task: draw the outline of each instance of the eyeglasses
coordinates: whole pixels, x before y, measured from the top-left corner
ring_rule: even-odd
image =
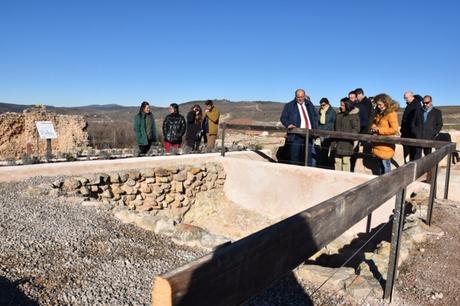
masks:
[[[433,101],[423,101],[424,104],[429,104]]]

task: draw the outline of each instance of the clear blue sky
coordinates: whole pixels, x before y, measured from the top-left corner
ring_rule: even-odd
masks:
[[[57,1],[37,0],[0,0],[0,102],[28,104],[39,103],[62,106],[115,103],[125,105],[138,105],[143,99],[162,106],[175,102],[183,102],[195,99],[224,98],[235,101],[244,100],[289,101],[297,87],[305,88],[316,105],[322,96],[328,97],[334,105],[353,88],[362,87],[367,95],[385,92],[400,102],[404,91],[409,89],[421,94],[431,94],[436,105],[460,105],[460,1],[370,1],[291,1],[211,0],[169,1],[61,0]]]

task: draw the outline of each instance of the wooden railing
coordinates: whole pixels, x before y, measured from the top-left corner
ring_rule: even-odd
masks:
[[[156,278],[152,294],[152,305],[238,305],[285,275],[358,222],[370,214],[388,200],[396,195],[395,216],[393,220],[393,233],[385,297],[391,299],[396,272],[400,237],[404,214],[405,188],[430,169],[437,171],[437,165],[445,156],[449,156],[448,172],[450,172],[450,154],[455,148],[455,144],[436,141],[425,141],[415,142],[411,139],[391,137],[379,137],[367,135],[298,129],[288,131],[305,135],[326,136],[337,138],[414,145],[439,148],[435,152],[416,161],[410,162],[384,175],[377,177],[319,204],[235,242],[227,244],[205,256]],[[273,132],[288,132],[280,127],[228,125],[223,126],[225,139],[225,129],[259,130]],[[428,215],[430,219],[435,195],[434,190],[430,194]],[[432,180],[431,189],[436,190],[436,172]],[[448,189],[448,179],[446,185]]]

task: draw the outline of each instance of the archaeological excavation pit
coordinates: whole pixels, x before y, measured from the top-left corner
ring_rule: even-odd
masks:
[[[73,275],[70,280],[50,274],[54,269],[41,273],[26,265],[22,272],[12,273],[17,278],[29,276],[31,296],[40,300],[40,294],[46,293],[53,279],[59,279],[53,286],[62,289],[60,293],[49,293],[48,299],[53,302],[78,301],[82,296],[73,294],[75,285],[87,295],[88,300],[116,304],[124,300],[134,301],[135,305],[149,304],[150,299],[151,281],[156,276],[203,255],[228,241],[235,241],[352,188],[371,179],[369,175],[348,173],[270,163],[253,152],[236,152],[223,157],[213,154],[161,157],[151,157],[109,161],[80,162],[20,167],[5,167],[0,169],[0,181],[19,181],[30,178],[23,190],[26,197],[15,202],[25,203],[7,209],[27,210],[30,204],[34,217],[42,218],[43,223],[35,220],[37,228],[29,225],[29,238],[45,239],[50,246],[37,252],[60,266],[59,274]],[[387,221],[395,204],[390,200],[375,211],[372,220],[372,228]],[[343,235],[345,244],[357,234],[366,230],[366,220],[362,220]],[[85,227],[82,231],[82,241],[66,241],[65,236],[80,225]],[[45,226],[48,218],[56,223],[54,233],[39,227]],[[79,259],[98,255],[97,260],[88,267]],[[16,250],[14,246],[9,252],[20,258],[23,247]],[[88,276],[81,276],[71,261],[86,272]],[[51,264],[40,262],[30,264],[44,268]],[[106,268],[121,263],[119,269]],[[44,199],[53,203],[40,206]],[[132,284],[132,289],[125,289],[126,282]],[[55,257],[70,258],[63,262]],[[12,234],[4,239],[15,240]],[[60,216],[60,208],[67,210]],[[29,243],[41,244],[43,240]],[[117,274],[127,275],[118,279]],[[95,280],[89,287],[90,278]],[[43,180],[41,176],[50,177]]]

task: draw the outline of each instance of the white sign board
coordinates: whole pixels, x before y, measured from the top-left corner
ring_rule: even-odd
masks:
[[[56,139],[57,137],[57,135],[54,129],[52,122],[48,121],[35,121],[36,125],[39,135],[41,139]]]

